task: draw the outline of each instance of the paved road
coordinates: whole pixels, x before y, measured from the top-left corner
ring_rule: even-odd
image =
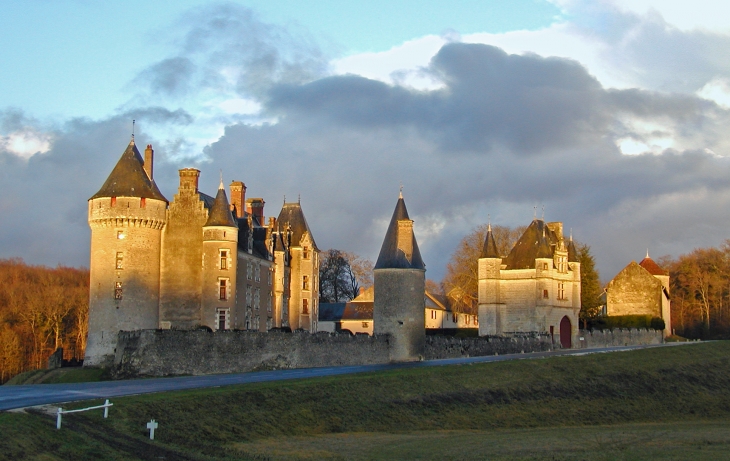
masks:
[[[0,411],[32,406],[92,399],[100,399],[140,394],[251,383],[340,375],[387,370],[461,364],[494,362],[562,356],[570,356],[641,349],[653,347],[662,347],[694,343],[671,343],[663,345],[614,347],[576,350],[576,349],[544,352],[423,361],[415,362],[373,365],[330,367],[268,371],[233,374],[167,378],[143,379],[85,383],[0,386]]]

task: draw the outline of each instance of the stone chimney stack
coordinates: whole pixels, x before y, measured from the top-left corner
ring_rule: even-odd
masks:
[[[265,203],[262,198],[250,198],[245,201],[246,205],[246,211],[255,217],[260,225],[264,226],[264,207]]]
[[[398,227],[397,246],[399,250],[403,251],[407,260],[410,262],[412,260],[413,248],[413,220],[407,219],[398,220]]]
[[[179,188],[181,192],[185,191],[189,193],[198,193],[198,183],[200,174],[200,170],[192,168],[185,168],[179,170],[180,182]]]
[[[231,204],[235,211],[235,216],[238,218],[242,218],[244,214],[246,201],[245,197],[246,191],[246,187],[244,183],[239,181],[233,181],[228,188],[230,188]]]
[[[148,144],[145,150],[144,162],[143,167],[151,181],[153,178],[153,168],[154,152],[151,144]]]

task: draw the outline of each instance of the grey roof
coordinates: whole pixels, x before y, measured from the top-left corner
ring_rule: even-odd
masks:
[[[376,263],[374,269],[392,268],[415,269],[420,269],[425,270],[425,265],[422,259],[415,237],[412,232],[412,256],[409,262],[403,251],[398,248],[398,220],[409,219],[409,217],[403,197],[399,198],[389,225]]]
[[[212,208],[215,201],[215,198],[206,194],[202,192],[198,192],[199,198],[203,203],[205,208],[208,209]]]
[[[267,228],[263,227],[258,221],[255,215],[244,212],[244,216],[240,218],[236,218],[239,228],[238,247],[241,251],[248,252],[249,246],[248,235],[253,234],[253,246],[251,249],[251,254],[259,258],[268,259],[270,254],[267,239]],[[249,223],[249,216],[251,219]]]
[[[543,220],[534,219],[514,246],[505,260],[503,261],[506,265],[506,269],[535,269],[535,258],[552,258],[554,253],[554,249],[558,242],[558,237],[546,224]]]
[[[497,249],[493,234],[491,229],[491,225],[488,225],[488,229],[484,244],[480,258],[500,258]]]
[[[101,188],[97,193],[93,195],[90,199],[105,197],[135,197],[155,199],[168,202],[166,198],[161,193],[153,180],[149,178],[143,167],[144,161],[132,139],[114,168]]]
[[[237,224],[233,217],[233,215],[224,189],[221,184],[212,207],[210,209],[208,219],[205,224],[205,226],[220,226],[237,227]]]
[[[341,320],[346,307],[346,303],[320,303],[318,313],[318,321],[337,321]]]
[[[573,238],[571,238],[568,245],[568,261],[571,262],[580,262],[577,249],[572,239]]]
[[[277,225],[279,232],[284,231],[290,226],[292,233],[291,244],[294,246],[299,246],[303,236],[307,231],[309,234],[315,251],[318,251],[318,249],[301,207],[300,203],[284,203],[278,218],[277,221]]]

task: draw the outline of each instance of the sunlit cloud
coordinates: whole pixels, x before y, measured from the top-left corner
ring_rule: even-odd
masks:
[[[0,137],[0,149],[4,150],[24,159],[28,159],[34,155],[48,152],[51,147],[52,136],[48,133],[43,133],[32,128],[25,128]]]

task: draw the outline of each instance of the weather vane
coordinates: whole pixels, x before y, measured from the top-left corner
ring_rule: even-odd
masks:
[[[135,120],[133,118],[132,131],[132,139],[134,139],[135,124]]]

